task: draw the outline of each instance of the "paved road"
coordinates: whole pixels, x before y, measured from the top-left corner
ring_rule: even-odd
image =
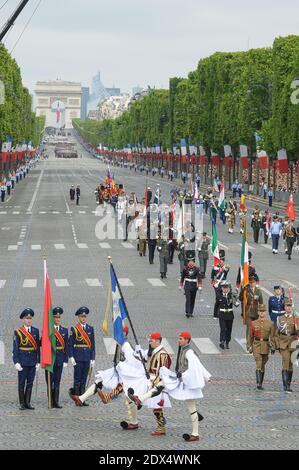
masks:
[[[56,160],[51,152],[49,160],[40,163],[19,186],[10,199],[0,206],[0,286],[1,340],[5,350],[5,362],[1,365],[0,400],[1,449],[73,449],[79,446],[84,449],[221,449],[298,448],[298,368],[294,374],[294,393],[285,395],[281,390],[280,376],[281,362],[278,354],[270,358],[265,379],[265,390],[262,394],[255,391],[255,366],[253,357],[244,352],[244,331],[239,311],[236,312],[231,349],[223,353],[219,348],[219,327],[212,314],[214,294],[208,280],[204,280],[203,293],[197,298],[195,318],[187,320],[184,314],[184,296],[178,288],[178,259],[169,268],[168,278],[159,283],[159,262],[149,266],[147,258],[139,258],[134,241],[123,245],[122,240],[100,240],[96,238],[95,229],[101,218],[97,216],[93,191],[105,175],[106,167],[79,147],[83,157],[77,160]],[[206,417],[201,424],[201,439],[199,444],[186,444],[181,438],[182,433],[190,431],[190,422],[183,404],[174,401],[172,409],[166,412],[168,433],[164,439],[151,438],[149,434],[155,425],[152,411],[141,409],[140,414],[140,429],[131,433],[123,432],[118,423],[126,417],[123,397],[108,405],[103,405],[95,398],[88,408],[76,408],[68,398],[67,391],[72,382],[72,369],[70,365],[64,373],[62,388],[62,410],[48,410],[43,372],[39,372],[37,396],[32,397],[37,410],[23,413],[18,410],[16,381],[16,372],[11,361],[12,333],[19,324],[19,312],[28,305],[36,311],[35,324],[41,328],[43,303],[43,256],[46,256],[51,283],[53,303],[65,307],[64,324],[70,327],[75,322],[74,312],[80,305],[87,305],[91,311],[89,322],[96,327],[97,339],[96,369],[111,366],[112,351],[108,341],[103,340],[101,326],[106,304],[106,289],[108,281],[107,255],[112,255],[114,263],[141,345],[145,347],[147,335],[153,330],[160,330],[166,339],[165,345],[172,354],[177,350],[176,338],[178,332],[189,329],[194,337],[193,345],[199,353],[203,363],[213,376],[213,381],[204,390],[204,398],[200,403],[200,411]],[[262,281],[263,292],[266,301],[275,283],[280,282],[286,287],[293,287],[295,300],[299,305],[298,255],[290,262],[286,259],[281,246],[278,256],[273,256],[270,247],[250,243],[256,268]],[[240,255],[241,234],[228,234],[225,226],[218,226],[218,238],[226,248],[227,260],[231,267],[231,281],[235,281]],[[128,192],[134,190],[140,198],[144,193],[145,177],[125,169],[113,169],[117,182],[123,182]],[[75,205],[68,200],[70,184],[81,184],[81,206]],[[169,195],[169,183],[160,179],[148,177],[148,183],[154,188],[159,181],[164,195]],[[204,228],[211,232],[209,218],[205,217]]]

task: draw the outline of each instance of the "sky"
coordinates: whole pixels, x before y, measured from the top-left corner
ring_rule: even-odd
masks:
[[[38,9],[12,54],[20,65],[24,84],[32,92],[37,80],[52,80],[58,78],[64,80],[81,82],[83,86],[90,86],[92,78],[99,70],[105,87],[118,86],[122,91],[131,92],[133,86],[139,85],[143,87],[151,86],[167,88],[170,76],[186,77],[190,71],[195,69],[199,60],[217,51],[237,51],[260,47],[270,47],[276,37],[299,33],[299,4],[293,0],[252,0],[244,2],[235,0],[42,0]],[[4,42],[9,51],[11,51],[39,0],[30,0]],[[7,4],[0,10],[0,25],[3,25],[20,0],[8,0]],[[0,8],[6,1],[0,0]]]

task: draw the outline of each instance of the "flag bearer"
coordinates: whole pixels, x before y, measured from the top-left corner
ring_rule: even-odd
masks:
[[[89,309],[86,307],[80,307],[75,314],[79,320],[75,327],[71,327],[71,333],[69,339],[69,355],[71,363],[74,367],[74,380],[73,395],[82,395],[85,391],[86,383],[88,375],[94,367],[95,359],[95,345],[94,328],[86,323],[86,318],[89,313]],[[85,407],[89,405],[84,402]]]
[[[13,353],[13,361],[18,372],[18,390],[19,394],[20,410],[24,410],[27,409],[32,410],[35,408],[30,405],[33,385],[36,372],[38,370],[40,361],[40,347],[39,330],[32,326],[32,319],[34,316],[34,312],[31,308],[27,308],[20,314],[20,319],[23,320],[23,325],[14,332]]]

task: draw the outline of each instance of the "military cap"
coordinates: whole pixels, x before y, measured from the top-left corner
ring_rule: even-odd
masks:
[[[293,304],[292,300],[288,298],[285,298],[285,306],[292,306]]]
[[[149,339],[152,340],[162,340],[162,337],[160,333],[158,332],[154,332],[150,334]]]
[[[248,260],[251,260],[252,258],[252,252],[249,251],[248,254]]]
[[[179,337],[186,339],[191,339],[191,334],[188,332],[181,332],[179,335]]]
[[[188,250],[186,253],[186,259],[189,261],[195,261],[195,251],[193,250]]]
[[[59,315],[63,314],[63,308],[61,307],[55,307],[52,312],[53,312],[53,315]]]
[[[281,286],[279,285],[275,285],[274,288],[274,290],[281,289]]]
[[[219,255],[220,259],[224,259],[225,257],[225,250],[221,249],[220,251],[219,249]]]
[[[89,309],[86,307],[81,307],[76,311],[75,315],[77,316],[82,315],[88,315],[89,313]]]
[[[231,286],[231,284],[227,281],[222,281],[220,284],[221,288],[230,288]]]
[[[24,309],[20,315],[20,319],[22,319],[28,316],[34,317],[34,311],[30,308],[26,308],[25,311]]]
[[[263,312],[267,311],[267,309],[266,305],[262,304],[259,304],[258,307],[258,311]]]
[[[249,280],[255,280],[255,274],[250,274],[249,276]]]

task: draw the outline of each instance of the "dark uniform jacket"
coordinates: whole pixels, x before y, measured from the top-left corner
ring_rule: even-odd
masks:
[[[221,265],[214,266],[211,273],[211,279],[213,283],[214,287],[219,287],[219,283],[227,279],[227,276],[229,271],[229,267],[225,265],[221,267],[219,266]]]
[[[63,365],[63,363],[67,363],[68,361],[68,329],[59,325],[58,330],[58,334],[56,330],[55,336],[56,338],[56,359],[55,364],[59,366]],[[56,329],[54,325],[54,327],[54,333]],[[60,338],[62,338],[62,345],[60,339]]]
[[[201,278],[201,274],[199,269],[197,266],[191,267],[186,266],[183,270],[182,274],[181,275],[181,285],[184,285],[185,290],[197,290],[202,284]]]
[[[30,334],[33,339],[33,342],[31,342],[27,335],[22,332],[26,329],[24,326],[14,331],[13,354],[13,360],[14,364],[18,363],[22,366],[29,367],[35,366],[36,364],[40,362],[40,345],[39,330],[31,325],[30,330]]]
[[[217,295],[217,296],[219,308],[219,315],[218,313],[219,318],[228,320],[232,320],[234,319],[233,310],[233,297],[230,291],[227,295],[226,295],[221,292]]]
[[[76,362],[88,362],[95,359],[95,348],[94,329],[90,325],[86,324],[86,333],[88,336],[89,340],[86,341],[84,337],[81,333],[78,328],[78,323],[76,326],[71,328],[71,333],[69,339],[69,357],[73,357]]]
[[[276,325],[277,317],[285,314],[285,303],[284,296],[282,295],[278,297],[276,296],[271,296],[269,299],[268,304],[269,314],[270,318],[275,325]]]
[[[251,318],[249,319],[254,320],[258,319],[258,308],[259,304],[263,304],[263,298],[262,293],[260,288],[256,287],[252,290],[248,284],[245,288],[246,290],[246,303],[245,307],[246,319]],[[239,296],[239,300],[243,301],[243,299],[244,289],[242,288]]]

